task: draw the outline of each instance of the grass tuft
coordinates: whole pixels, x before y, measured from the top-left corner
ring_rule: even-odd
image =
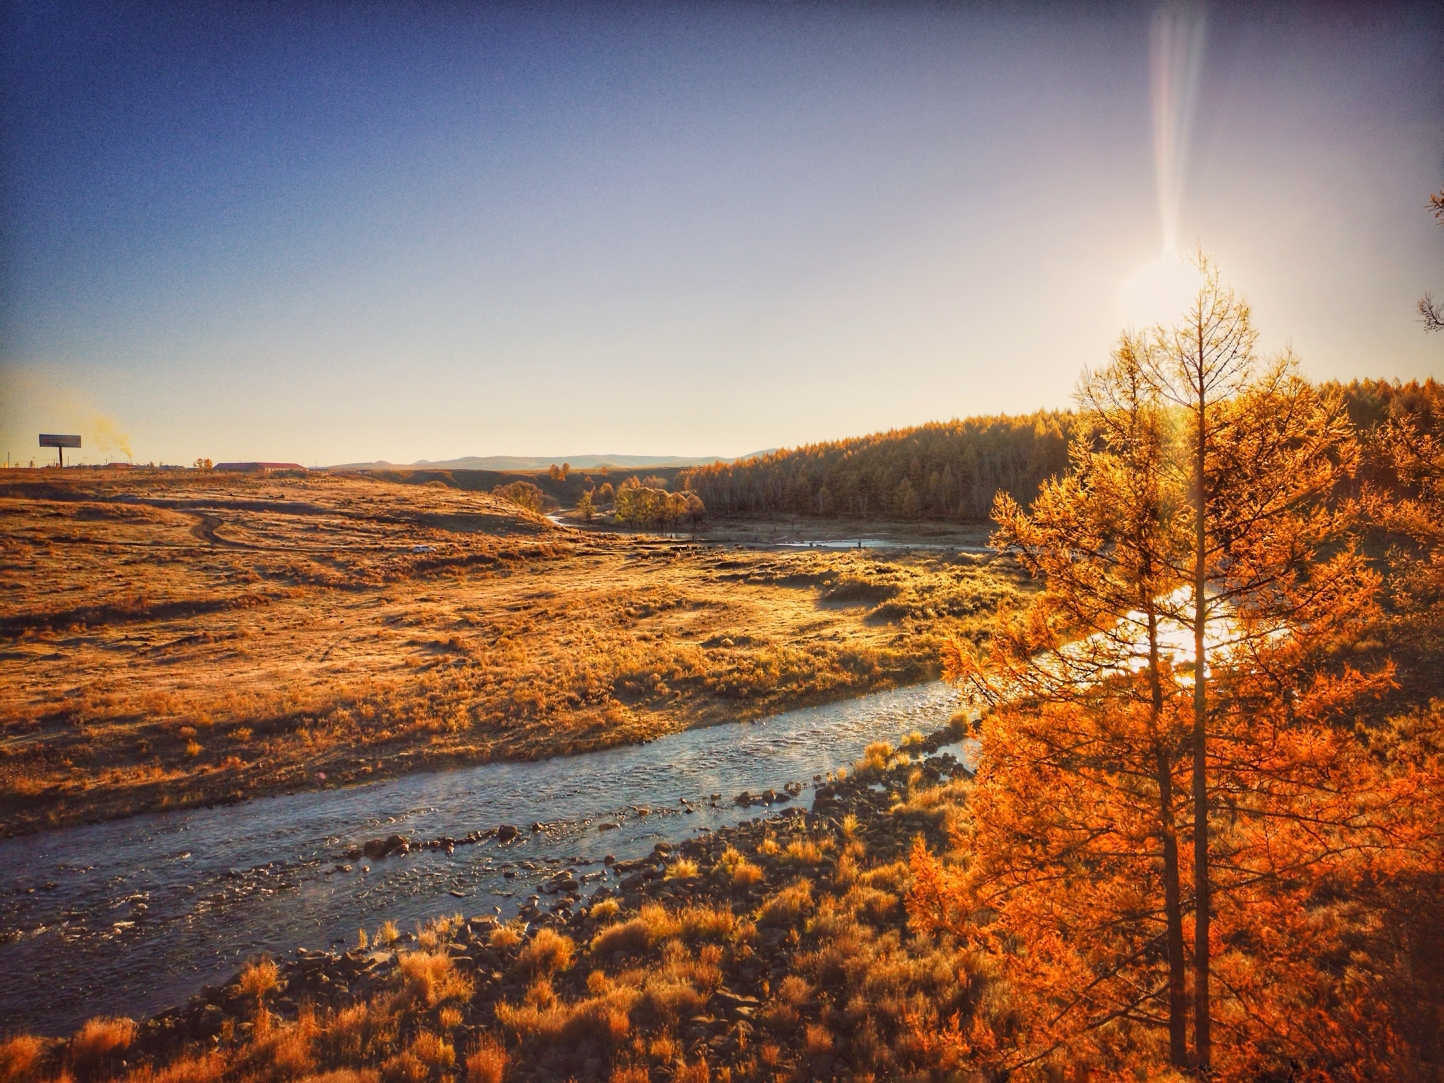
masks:
[[[548,928],[542,928],[518,953],[515,968],[520,975],[529,978],[547,977],[570,966],[577,947],[573,940]]]
[[[483,1035],[474,1050],[466,1059],[466,1083],[502,1083],[508,1066],[507,1052],[501,1042],[491,1035]]]
[[[448,999],[464,1000],[471,996],[474,986],[470,978],[458,972],[449,956],[441,953],[415,952],[403,956],[400,961],[400,969],[404,980],[406,993],[415,1000],[429,1007],[433,1007]]]
[[[68,1063],[77,1078],[84,1080],[101,1077],[114,1059],[131,1045],[137,1034],[137,1024],[129,1018],[98,1017],[85,1022],[71,1040],[67,1054]]]

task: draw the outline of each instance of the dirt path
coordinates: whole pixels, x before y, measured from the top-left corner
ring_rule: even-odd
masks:
[[[208,544],[232,548],[247,549],[254,547],[245,544],[220,537],[214,532],[223,523],[219,517],[201,512],[185,512],[197,517],[199,521],[190,530],[191,535]]]

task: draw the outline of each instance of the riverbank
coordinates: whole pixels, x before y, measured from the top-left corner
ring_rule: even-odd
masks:
[[[178,810],[0,840],[0,1016],[15,1026],[73,1028],[94,1014],[154,1014],[223,979],[249,957],[289,953],[295,946],[342,947],[389,919],[408,929],[461,909],[513,919],[546,870],[578,864],[598,873],[607,853],[622,861],[647,856],[658,841],[678,845],[701,831],[730,827],[759,813],[732,800],[739,792],[805,792],[817,776],[854,762],[874,742],[945,727],[957,710],[957,690],[937,682],[784,713],[750,723],[685,730],[643,744],[542,761],[496,763],[407,775],[366,785],[267,797],[238,808]],[[411,841],[407,852],[377,860],[366,855],[393,834]],[[520,829],[517,838],[498,841],[504,823]]]
[[[786,800],[784,809],[596,870],[563,866],[550,873],[518,918],[505,924],[486,914],[443,919],[410,933],[386,927],[345,953],[306,950],[246,968],[235,978],[137,1026],[124,1022],[87,1025],[70,1041],[31,1040],[8,1055],[30,1057],[25,1079],[51,1079],[63,1066],[89,1079],[210,1081],[240,1073],[261,1082],[342,1069],[360,1080],[501,1080],[867,1078],[943,1067],[950,1032],[978,1001],[958,948],[913,935],[907,927],[908,851],[917,839],[939,850],[966,791],[966,773],[952,754],[936,752],[954,733],[911,738],[903,752],[873,745],[855,770],[817,786],[810,811]]]
[[[0,584],[7,602],[0,643],[7,667],[0,694],[0,834],[9,835],[151,811],[224,803],[477,763],[534,759],[642,742],[683,729],[757,717],[935,678],[940,645],[949,637],[984,639],[997,609],[1018,606],[1031,587],[1005,558],[951,550],[757,550],[568,531],[489,495],[435,485],[400,485],[361,476],[229,477],[194,471],[87,473],[0,484]]]
[[[990,522],[960,523],[928,521],[856,520],[785,515],[774,517],[709,517],[696,527],[679,527],[673,536],[700,544],[778,549],[835,549],[931,550],[940,552],[983,554],[990,552],[988,541],[994,525]],[[629,529],[612,524],[605,516],[584,520],[573,511],[550,516],[554,522],[589,534],[630,533]]]

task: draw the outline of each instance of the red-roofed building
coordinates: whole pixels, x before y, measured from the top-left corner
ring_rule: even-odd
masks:
[[[266,473],[283,470],[303,470],[307,469],[298,463],[278,462],[232,462],[215,464],[214,469],[219,471],[255,473]]]

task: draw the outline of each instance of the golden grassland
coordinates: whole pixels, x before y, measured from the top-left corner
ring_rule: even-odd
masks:
[[[401,485],[354,475],[228,476],[196,471],[76,472],[15,472],[0,481],[0,653],[5,661],[0,690],[0,831],[12,834],[54,825],[499,758],[535,758],[645,740],[682,728],[741,719],[937,676],[938,647],[945,636],[984,637],[999,606],[1015,606],[1029,587],[1008,561],[937,551],[774,551],[564,529],[493,496],[435,485]]]

